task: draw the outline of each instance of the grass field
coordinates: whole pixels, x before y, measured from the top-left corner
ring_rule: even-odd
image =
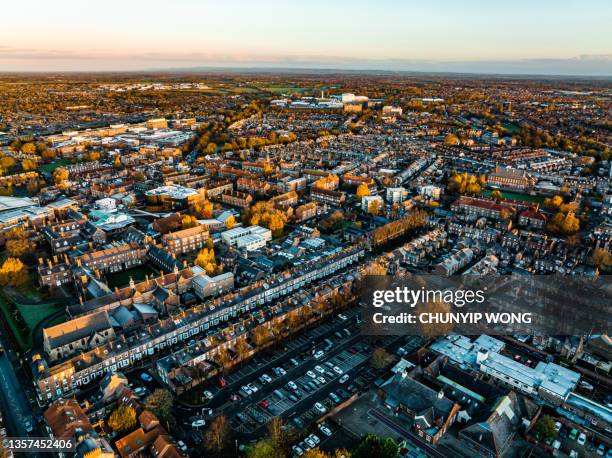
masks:
[[[130,276],[136,282],[143,281],[148,273],[150,279],[154,273],[151,269],[145,266],[140,266],[128,270],[107,275],[108,283],[109,288],[113,289],[116,287],[121,288],[126,286],[129,284]]]
[[[52,173],[56,168],[70,164],[70,160],[65,158],[60,158],[48,164],[41,165],[39,168],[40,171],[49,172],[47,173]]]
[[[533,203],[543,203],[544,197],[525,194],[508,191],[502,191],[502,197],[506,199],[510,199]],[[482,192],[484,197],[490,197],[492,192],[490,189],[486,189]]]
[[[275,93],[285,93],[300,92],[304,92],[310,90],[310,88],[301,87],[285,86],[271,86],[267,87],[263,87],[260,89],[267,91]]]
[[[31,332],[35,328],[37,324],[48,316],[56,312],[60,307],[55,304],[44,303],[40,304],[17,304],[17,307]]]

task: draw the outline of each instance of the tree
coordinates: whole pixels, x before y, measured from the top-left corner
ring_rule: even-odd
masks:
[[[62,167],[59,167],[54,170],[53,175],[54,182],[58,185],[62,185],[69,177],[69,173],[67,169]]]
[[[548,415],[543,415],[536,425],[536,429],[537,435],[540,440],[547,441],[551,440],[555,438],[557,434],[555,427],[555,423],[553,419]]]
[[[12,257],[8,257],[3,263],[0,269],[0,285],[7,286],[7,285],[16,286],[20,286],[26,283],[28,278],[28,273],[26,268],[20,259]]]
[[[193,209],[194,213],[201,219],[208,219],[212,218],[214,206],[213,203],[206,199],[201,200],[201,201],[194,204]]]
[[[491,194],[491,198],[497,201],[500,201],[503,197],[502,193],[498,190],[494,190]]]
[[[229,230],[235,227],[236,223],[235,217],[232,215],[230,215],[226,220],[225,225],[228,230]]]
[[[607,272],[612,266],[612,254],[610,251],[603,248],[596,248],[593,252],[590,258],[590,263],[595,267],[599,268],[599,269]]]
[[[130,406],[122,404],[112,412],[107,423],[112,429],[120,434],[124,434],[133,431],[137,424],[137,420],[136,411]]]
[[[197,255],[195,260],[195,264],[205,269],[208,275],[213,275],[219,271],[220,266],[218,266],[216,261],[215,256],[214,248],[204,247]]]
[[[568,212],[566,215],[562,212],[557,212],[552,218],[549,222],[546,228],[549,232],[562,235],[572,235],[577,233],[580,229],[580,220],[574,216],[573,212]]]
[[[272,443],[269,439],[264,439],[257,442],[253,445],[248,448],[246,454],[247,458],[275,458],[275,449]]]
[[[224,415],[220,415],[211,422],[209,427],[204,434],[204,447],[207,451],[223,457],[223,453],[227,446],[229,441],[230,429],[227,419]]]
[[[398,447],[394,440],[391,438],[382,439],[374,434],[368,434],[354,450],[351,455],[351,458],[369,458],[373,457],[380,458],[396,458],[398,451]]]
[[[37,162],[33,159],[24,159],[21,164],[22,168],[24,172],[36,170],[37,166]]]
[[[10,230],[5,234],[6,242],[6,249],[9,256],[14,258],[20,257],[31,251],[35,246],[34,242],[29,242],[27,239],[25,229],[22,227],[17,227]]]
[[[253,331],[253,340],[256,346],[261,346],[268,342],[270,338],[270,331],[267,327],[263,325],[258,325]]]
[[[186,215],[181,218],[181,223],[182,229],[186,229],[195,227],[199,225],[198,221],[194,216],[190,215]]]
[[[302,456],[302,458],[330,458],[330,455],[321,450],[317,447],[306,451]]]
[[[447,145],[457,145],[461,142],[460,141],[456,134],[450,133],[445,137],[444,144]]]
[[[155,389],[145,400],[145,408],[152,411],[157,416],[160,421],[168,426],[174,422],[171,411],[174,400],[170,391],[166,389]]]
[[[371,363],[374,368],[378,370],[384,369],[390,365],[393,361],[393,356],[387,352],[384,348],[376,348],[372,353],[371,359]]]
[[[370,196],[370,190],[367,184],[363,183],[357,187],[356,193],[356,197],[359,199],[366,196]]]
[[[250,350],[249,346],[245,338],[241,337],[236,340],[235,349],[237,355],[240,359],[244,359],[248,354]]]
[[[378,215],[380,212],[381,207],[380,202],[379,200],[374,200],[368,204],[368,212],[373,215]]]
[[[287,435],[283,427],[283,422],[281,418],[275,415],[269,422],[267,426],[268,431],[268,435],[273,446],[275,450],[275,456],[280,458],[288,455],[289,444],[287,440]]]
[[[28,142],[29,143],[24,143],[21,147],[21,149],[22,153],[30,155],[35,153],[36,151],[36,147],[34,143]]]

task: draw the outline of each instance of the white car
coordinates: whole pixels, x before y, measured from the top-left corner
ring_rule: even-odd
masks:
[[[270,383],[272,382],[272,378],[267,374],[262,374],[260,378],[260,379],[262,382],[263,383]]]
[[[201,419],[200,419],[193,421],[191,424],[192,427],[197,428],[205,426],[205,420]]]
[[[241,387],[241,391],[243,391],[246,395],[250,395],[254,393],[248,385],[245,385]]]
[[[320,359],[324,356],[325,352],[323,350],[319,350],[314,354],[314,358],[316,359]]]
[[[317,376],[317,380],[322,384],[325,384],[327,381],[324,377],[320,376],[318,378]]]
[[[325,372],[325,368],[324,370],[321,366],[317,365],[314,368],[316,371],[322,374],[326,373]]]
[[[318,376],[313,372],[309,370],[306,374],[310,377],[314,379]]]
[[[318,436],[314,433],[309,436],[313,442],[317,445],[320,443],[320,440]]]
[[[312,440],[310,436],[304,440],[305,443],[308,447],[308,449],[312,449],[312,448],[316,447],[317,444]]]
[[[297,384],[293,381],[289,381],[287,385],[290,389],[295,390],[297,390],[298,389]]]
[[[342,368],[341,370],[338,366],[334,366],[333,369],[333,371],[337,373],[338,375],[342,375],[343,373]]]
[[[322,404],[318,402],[314,404],[314,406],[317,411],[323,414],[327,412],[327,411],[326,407]]]
[[[332,431],[324,424],[319,424],[318,426],[320,431],[328,437],[332,435]]]
[[[186,445],[183,441],[180,440],[176,443],[183,452],[187,452],[188,449]]]
[[[342,376],[339,380],[340,383],[342,384],[346,383],[349,379],[349,378],[348,374],[346,374]]]
[[[586,435],[583,431],[579,436],[577,440],[577,443],[580,445],[584,445],[586,441]]]
[[[256,393],[258,390],[257,386],[252,383],[250,383],[246,386],[248,386],[250,390],[254,393]]]
[[[555,431],[559,432],[560,430],[561,432],[561,423],[562,422],[559,421],[555,422]]]
[[[304,452],[299,446],[295,445],[292,448],[293,451],[296,456],[300,456],[304,454]]]
[[[204,391],[203,393],[203,397],[208,400],[214,399],[213,398],[213,394],[209,391]]]
[[[344,321],[348,320],[347,319],[347,317],[345,315],[341,314],[339,314],[338,317],[339,318]]]

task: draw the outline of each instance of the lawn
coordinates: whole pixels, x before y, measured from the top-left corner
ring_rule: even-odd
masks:
[[[108,284],[109,288],[113,289],[116,287],[120,288],[124,287],[128,285],[131,277],[135,282],[144,281],[147,274],[151,278],[154,273],[153,270],[145,266],[140,266],[128,270],[107,275]]]
[[[39,304],[16,304],[16,305],[31,332],[35,328],[37,324],[48,316],[58,311],[61,307],[56,304],[43,303]]]
[[[275,93],[285,93],[300,92],[304,92],[310,90],[310,88],[303,87],[283,86],[272,86],[268,87],[263,87],[260,89],[267,91]]]
[[[543,203],[544,199],[543,197],[509,191],[505,191],[501,190],[502,196],[503,198],[517,200],[525,202],[534,203]],[[490,197],[492,190],[486,188],[483,192],[483,196]]]
[[[52,173],[56,168],[64,166],[70,164],[70,160],[66,158],[60,158],[48,164],[44,164],[40,166],[39,165],[39,170],[45,172]]]

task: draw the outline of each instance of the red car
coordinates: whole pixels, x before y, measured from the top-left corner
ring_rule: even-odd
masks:
[[[258,405],[262,407],[267,409],[269,407],[269,403],[266,401],[263,400],[259,402]]]
[[[218,384],[220,388],[224,388],[227,384],[226,379],[225,381],[224,377],[219,377],[218,382]]]

